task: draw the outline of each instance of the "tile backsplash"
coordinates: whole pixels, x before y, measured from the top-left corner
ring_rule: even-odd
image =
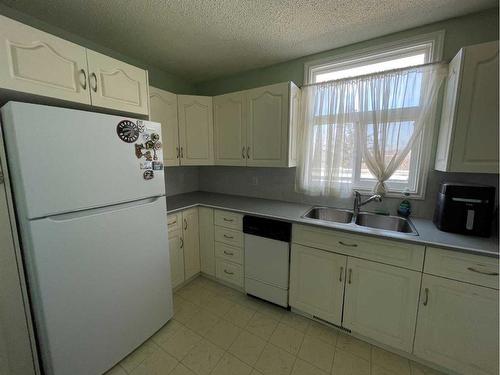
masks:
[[[165,167],[166,195],[170,196],[195,191],[203,191],[246,196],[310,204],[315,204],[343,208],[352,208],[353,198],[341,199],[310,196],[295,192],[295,168],[266,168],[244,167],[205,166],[201,167]],[[412,208],[412,216],[431,219],[433,215],[437,193],[441,182],[458,182],[475,183],[495,186],[498,194],[498,174],[447,173],[431,170],[429,174],[425,198],[421,200],[411,200]],[[395,214],[402,197],[400,198],[385,198],[382,203],[373,202],[367,205],[364,209],[371,211],[379,209]]]
[[[185,167],[168,167],[164,168],[164,172],[166,188],[166,195],[169,196],[200,190],[199,187],[199,172],[198,167],[189,166],[189,167],[183,166]]]

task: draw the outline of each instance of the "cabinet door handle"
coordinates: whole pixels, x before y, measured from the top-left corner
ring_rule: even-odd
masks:
[[[250,148],[248,145],[247,150],[247,159],[250,159]]]
[[[234,272],[226,271],[228,270],[224,269],[224,273],[225,273],[229,275],[234,275]]]
[[[245,159],[245,146],[243,146],[242,149],[242,158]]]
[[[175,220],[169,223],[168,222],[168,226],[170,226],[176,224],[177,224],[177,220],[175,218]]]
[[[344,268],[342,265],[340,268],[339,282],[342,282],[343,272],[344,272]]]
[[[351,284],[352,282],[352,269],[349,269],[348,274],[348,284]]]
[[[184,229],[185,231],[188,227],[188,224],[186,219],[184,219]]]
[[[225,234],[223,236],[228,239],[234,239],[234,237],[233,236],[229,236]]]
[[[224,217],[223,220],[227,222],[232,222],[235,220],[233,219],[229,219]]]
[[[424,297],[423,306],[427,306],[428,304],[429,293],[429,289],[427,288],[425,288],[424,291]]]
[[[224,254],[231,256],[235,255],[234,254],[233,252],[228,252],[225,250],[224,249]]]
[[[481,271],[476,269],[472,267],[468,267],[467,270],[477,273],[490,276],[497,276],[500,274],[497,272],[493,272]]]
[[[342,241],[338,241],[339,244],[343,246],[352,247],[356,247],[359,245],[355,244],[349,244]]]
[[[182,249],[184,246],[184,242],[182,237],[180,237],[180,248]]]
[[[176,147],[176,156],[178,160],[180,156],[180,151],[179,147]]]
[[[92,90],[95,92],[97,92],[97,85],[98,85],[97,81],[97,77],[95,73],[93,71],[90,75],[89,80],[89,84],[90,82],[91,84],[90,79],[93,78],[95,85],[93,86],[91,85]]]
[[[183,151],[183,147],[181,147],[180,150],[180,157],[183,158],[184,158]]]
[[[86,71],[84,69],[80,69],[80,72],[83,76],[83,84],[82,81],[80,83],[84,91],[85,90],[87,89],[87,80]]]

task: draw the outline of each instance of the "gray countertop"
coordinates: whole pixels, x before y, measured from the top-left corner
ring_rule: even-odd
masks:
[[[199,205],[209,207],[273,218],[280,219],[296,223],[319,226],[354,233],[425,245],[495,257],[499,257],[499,244],[498,237],[483,238],[449,233],[440,231],[435,227],[431,220],[415,218],[410,218],[418,232],[418,236],[363,227],[351,224],[335,223],[304,218],[300,217],[313,206],[312,205],[231,195],[203,192],[194,192],[167,197],[167,209],[169,214],[174,212]]]

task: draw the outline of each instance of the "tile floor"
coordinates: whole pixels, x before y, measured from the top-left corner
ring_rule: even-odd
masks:
[[[275,306],[253,298],[200,276],[174,294],[174,318],[145,343],[105,375],[316,375],[438,375],[438,372],[344,334],[336,330]]]

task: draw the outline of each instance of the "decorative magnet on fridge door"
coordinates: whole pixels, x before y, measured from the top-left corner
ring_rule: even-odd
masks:
[[[152,159],[152,155],[150,151],[146,151],[143,155],[146,159],[148,161],[152,161],[153,157]]]
[[[159,139],[159,135],[155,133],[152,133],[151,135],[151,139],[153,142],[157,142]]]
[[[142,144],[135,144],[135,154],[138,159],[139,159],[143,156],[142,149],[144,149],[144,145]]]
[[[154,175],[154,174],[153,170],[147,170],[143,173],[143,177],[145,180],[149,180],[153,179]]]
[[[151,150],[149,149],[153,149],[154,145],[154,142],[151,140],[147,141],[145,144],[145,148]]]
[[[118,124],[116,128],[116,131],[119,138],[123,141],[127,143],[131,143],[136,142],[139,136],[139,129],[137,125],[133,122],[129,120],[123,120],[118,123]]]
[[[159,141],[155,142],[153,148],[154,146],[154,150],[158,150],[161,149],[162,144],[160,143],[162,142]]]
[[[140,133],[143,133],[145,129],[145,127],[142,120],[138,120],[137,123],[138,129]]]
[[[160,161],[153,161],[152,164],[152,169],[155,170],[162,170],[163,168],[163,163]]]

